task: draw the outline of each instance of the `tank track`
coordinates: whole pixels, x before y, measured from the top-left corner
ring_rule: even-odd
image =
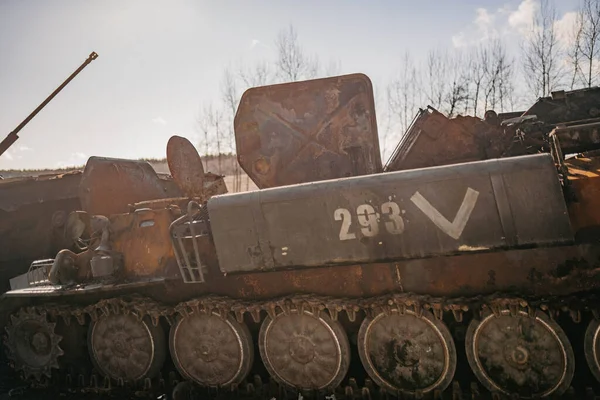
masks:
[[[357,355],[352,353],[351,367],[343,384],[327,392],[310,391],[299,394],[281,386],[269,377],[251,374],[243,383],[220,389],[193,388],[201,393],[222,397],[228,393],[234,398],[296,399],[300,398],[347,399],[431,398],[438,399],[494,399],[507,398],[500,393],[488,390],[476,379],[464,355],[464,334],[472,318],[481,319],[486,312],[496,315],[526,313],[530,316],[543,314],[553,321],[560,322],[560,327],[566,332],[571,345],[580,344],[584,336],[570,334],[573,330],[581,332],[589,322],[600,318],[600,299],[597,294],[576,295],[561,297],[515,297],[500,293],[491,295],[448,299],[414,294],[402,293],[369,298],[357,299],[304,295],[296,295],[267,301],[244,301],[218,296],[208,296],[183,302],[174,306],[165,305],[151,299],[135,295],[107,299],[85,306],[74,306],[59,304],[46,304],[26,309],[48,314],[51,321],[63,320],[67,326],[75,321],[80,325],[88,324],[102,315],[119,314],[134,314],[140,319],[148,317],[156,327],[163,321],[172,326],[178,314],[183,316],[199,312],[216,313],[223,318],[233,315],[240,324],[250,321],[258,325],[268,316],[272,318],[281,313],[306,310],[318,315],[323,313],[335,321],[342,320],[352,323],[370,315],[411,312],[419,316],[426,311],[450,328],[456,346],[458,362],[453,380],[444,391],[433,391],[424,396],[389,392],[376,385],[365,372]],[[172,388],[184,380],[171,365],[171,370],[163,369],[158,378],[141,382],[114,381],[95,373],[90,375],[74,374],[72,370],[54,370],[50,379],[43,377],[34,381],[37,387],[66,387],[72,390],[109,393],[122,390],[140,393],[154,393]],[[600,386],[586,365],[583,350],[575,349],[576,371],[571,385],[560,398],[593,399]],[[352,377],[355,369],[361,370],[356,377]]]

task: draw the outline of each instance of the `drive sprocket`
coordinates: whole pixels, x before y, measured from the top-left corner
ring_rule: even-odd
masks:
[[[55,323],[48,320],[46,312],[32,308],[24,308],[10,316],[10,320],[5,329],[7,333],[5,340],[7,358],[12,361],[15,369],[21,371],[26,379],[33,378],[38,381],[44,376],[50,378],[52,368],[59,369],[58,358],[64,354],[59,343],[63,338],[55,333]]]

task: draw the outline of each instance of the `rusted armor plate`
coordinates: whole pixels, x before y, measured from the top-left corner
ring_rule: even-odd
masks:
[[[64,235],[65,222],[70,212],[82,208],[78,196],[78,188],[82,176],[80,171],[72,173],[0,180],[0,291],[4,291],[8,286],[9,279],[26,271],[34,260],[53,257],[63,248],[67,248],[73,244]]]
[[[402,138],[385,166],[385,171],[397,171],[481,160],[499,157],[512,141],[512,135],[504,135],[501,128],[487,123],[476,117],[468,116],[460,116],[450,119],[433,108],[429,107],[420,111]]]
[[[209,200],[208,207],[215,246],[221,271],[225,273],[312,267],[350,263],[366,263],[454,254],[535,245],[547,245],[573,242],[573,236],[555,165],[549,154],[485,161],[312,183],[257,192],[217,196]]]
[[[553,92],[551,96],[539,98],[527,111],[523,113],[524,116],[535,115],[546,123],[551,124],[555,124],[559,122],[583,120],[591,118],[596,118],[600,116],[600,108],[598,105],[600,102],[600,88],[595,87],[568,91],[561,91]]]
[[[16,211],[21,207],[26,205],[77,198],[77,191],[81,177],[81,171],[74,171],[69,173],[61,174],[43,175],[34,177],[11,178],[0,181],[0,210],[8,212]]]
[[[600,289],[600,245],[590,246],[584,245],[512,250],[496,252],[466,253],[451,257],[438,257],[387,263],[327,267],[254,274],[244,274],[223,276],[217,269],[211,269],[205,284],[185,284],[178,275],[169,280],[162,278],[149,278],[116,284],[93,283],[67,292],[56,286],[34,287],[9,291],[2,298],[60,297],[67,296],[73,299],[100,299],[109,291],[115,296],[133,290],[140,294],[145,294],[162,301],[175,302],[208,294],[228,296],[238,299],[270,299],[297,293],[311,293],[315,295],[354,298],[378,296],[389,292],[422,293],[435,296],[475,296],[505,291],[538,296],[551,295],[566,295],[579,291]]]
[[[125,213],[129,211],[128,205],[138,202],[180,196],[181,192],[174,182],[159,178],[156,172],[148,162],[100,157],[90,157],[85,168],[79,189],[83,210],[91,214],[108,216],[112,214]]]
[[[268,86],[248,89],[243,95],[234,122],[238,159],[242,167],[259,188],[265,188],[375,173],[382,170],[374,105],[372,85],[368,77],[361,73],[343,76]]]
[[[139,209],[133,213],[116,215],[111,216],[111,229],[112,233],[111,240],[113,249],[125,255],[123,262],[123,273],[125,277],[132,279],[139,279],[160,276],[164,274],[165,264],[174,262],[174,255],[169,233],[169,226],[175,216],[168,208],[161,209]]]
[[[190,197],[197,197],[201,196],[203,191],[204,171],[201,159],[197,151],[188,139],[178,136],[174,136],[169,139],[167,146],[167,159],[170,171],[173,178],[183,193]]]
[[[561,150],[564,154],[572,154],[600,149],[600,121],[594,118],[593,122],[555,128],[550,134],[557,136],[560,144]]]

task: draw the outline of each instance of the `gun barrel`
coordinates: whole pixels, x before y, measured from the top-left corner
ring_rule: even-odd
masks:
[[[96,59],[99,55],[95,52],[92,52],[84,62],[56,89],[29,115],[11,132],[8,135],[0,144],[0,156],[20,137],[16,134],[40,112],[60,91],[92,61]]]

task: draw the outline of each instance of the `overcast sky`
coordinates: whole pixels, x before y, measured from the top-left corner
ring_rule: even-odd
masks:
[[[94,51],[100,55],[20,132],[20,137],[8,154],[0,156],[0,168],[35,168],[80,165],[91,155],[131,158],[164,157],[167,140],[173,134],[185,136],[200,144],[196,119],[201,105],[219,96],[219,82],[226,66],[241,61],[250,63],[273,54],[273,43],[279,30],[293,24],[305,49],[325,60],[333,59],[341,62],[341,73],[364,72],[377,84],[385,82],[399,66],[403,53],[408,50],[416,59],[423,59],[429,49],[470,46],[495,34],[503,35],[511,51],[518,51],[519,29],[529,22],[538,0],[520,0],[354,1],[220,0],[210,1],[48,0],[0,0],[0,134],[2,138],[15,128],[27,115]],[[556,5],[561,23],[567,23],[577,5],[577,0],[557,0]]]

